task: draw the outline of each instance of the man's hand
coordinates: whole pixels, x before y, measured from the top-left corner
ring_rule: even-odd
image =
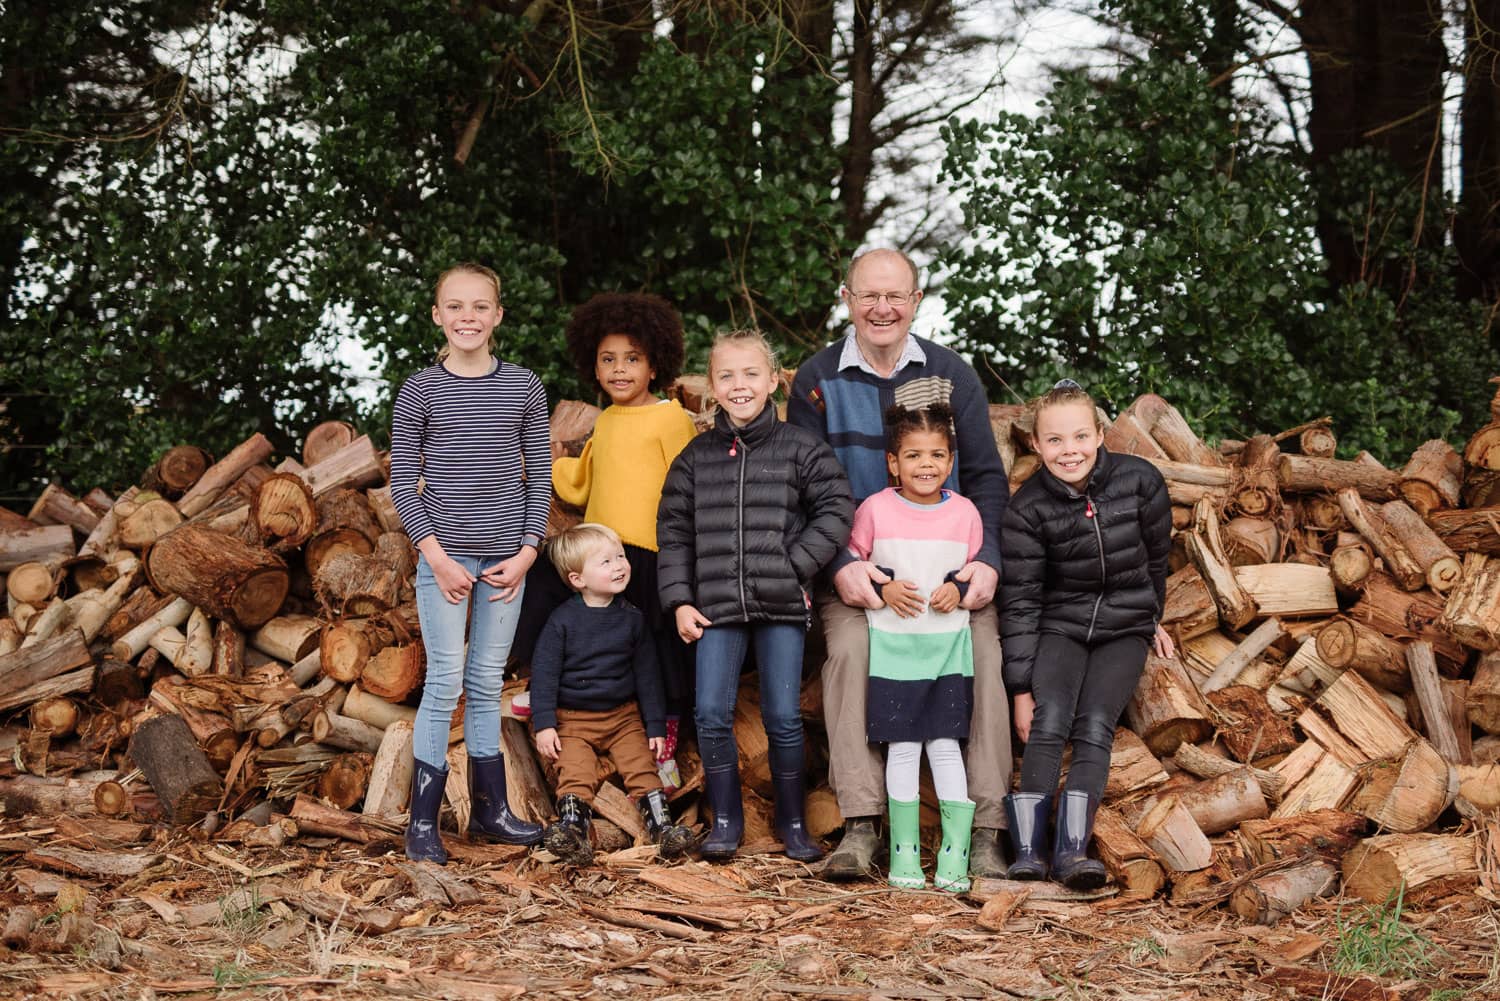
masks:
[[[841,601],[851,607],[873,609],[882,607],[882,602],[872,585],[889,583],[890,578],[869,561],[856,561],[841,568],[834,576],[834,587]]]
[[[929,605],[933,611],[946,614],[951,612],[958,608],[960,601],[958,589],[955,584],[950,581],[946,581],[934,591],[929,600]]]
[[[556,728],[547,728],[536,732],[535,737],[535,744],[540,755],[547,760],[556,760],[560,754],[561,746]]]
[[[1014,727],[1023,742],[1028,742],[1035,709],[1035,703],[1034,696],[1029,692],[1016,695],[1013,700],[1012,721]]]
[[[999,581],[999,574],[994,568],[983,562],[971,561],[955,574],[957,580],[965,582],[968,586],[966,594],[962,601],[962,607],[972,611],[980,609],[991,603],[994,598]]]
[[[520,595],[523,582],[537,555],[537,550],[530,546],[522,546],[515,555],[482,571],[481,578],[484,582],[499,590],[499,594],[489,597],[490,601],[502,600],[506,603],[510,603]]]
[[[926,604],[915,583],[907,580],[893,580],[881,586],[880,593],[884,604],[902,618],[915,617],[921,614]]]
[[[684,643],[692,643],[702,637],[704,627],[711,626],[711,620],[707,619],[701,612],[691,605],[681,605],[674,611],[677,631]]]

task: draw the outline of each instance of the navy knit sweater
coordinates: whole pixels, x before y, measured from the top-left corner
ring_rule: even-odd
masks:
[[[634,606],[618,595],[607,607],[590,607],[576,594],[552,613],[537,644],[533,659],[530,687],[533,728],[538,731],[557,727],[557,708],[598,711],[614,709],[633,700],[638,701],[648,737],[666,736],[665,711],[662,679],[653,640],[646,627],[643,614]]]
[[[837,341],[798,367],[787,409],[787,422],[813,431],[829,443],[846,471],[856,505],[888,486],[883,411],[896,403],[915,410],[941,401],[953,409],[958,441],[955,468],[945,486],[970,499],[980,511],[984,538],[976,560],[1000,570],[999,526],[1009,497],[1008,479],[994,439],[985,392],[972,367],[955,352],[925,339],[915,338],[927,357],[925,363],[911,362],[890,378],[879,378],[856,367],[838,368],[844,341]],[[836,570],[854,559],[843,549],[830,567]]]

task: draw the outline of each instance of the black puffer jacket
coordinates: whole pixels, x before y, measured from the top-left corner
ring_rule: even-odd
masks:
[[[1056,633],[1086,644],[1133,635],[1151,638],[1164,608],[1168,555],[1171,543],[1171,506],[1163,476],[1148,461],[1128,454],[1114,455],[1100,446],[1093,471],[1082,492],[1073,490],[1042,467],[1016,492],[1006,510],[1001,533],[1002,567],[1001,609],[1004,682],[1010,695],[1029,691],[1039,634]]]
[[[845,475],[830,446],[809,431],[781,422],[770,405],[748,425],[737,430],[720,410],[713,429],[695,438],[676,458],[667,475],[658,512],[658,587],[664,611],[691,604],[714,623],[781,622],[806,624],[809,613],[807,591],[813,579],[848,540],[854,507]]]

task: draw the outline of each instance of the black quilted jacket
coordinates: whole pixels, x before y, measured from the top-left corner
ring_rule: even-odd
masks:
[[[1004,681],[1010,695],[1029,691],[1039,634],[1057,633],[1087,645],[1131,635],[1151,637],[1164,609],[1168,554],[1171,543],[1171,506],[1163,476],[1148,461],[1128,454],[1114,455],[1100,446],[1095,467],[1082,492],[1073,490],[1042,467],[1016,492],[1006,510],[1001,534],[1002,570],[1001,604]]]
[[[667,475],[658,512],[658,586],[664,611],[691,603],[715,624],[758,622],[807,623],[809,612],[807,593],[815,576],[848,541],[854,506],[845,475],[830,446],[809,431],[781,422],[770,405],[746,427],[736,429],[720,410],[713,429],[696,437],[676,458]]]

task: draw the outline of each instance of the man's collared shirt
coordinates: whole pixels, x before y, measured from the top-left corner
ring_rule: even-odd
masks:
[[[867,374],[877,378],[890,378],[900,373],[909,363],[926,364],[926,355],[915,337],[907,334],[902,353],[891,373],[884,375],[876,371],[864,356],[858,344],[856,335],[851,331],[846,336],[840,356],[838,365],[839,371],[855,366]]]

